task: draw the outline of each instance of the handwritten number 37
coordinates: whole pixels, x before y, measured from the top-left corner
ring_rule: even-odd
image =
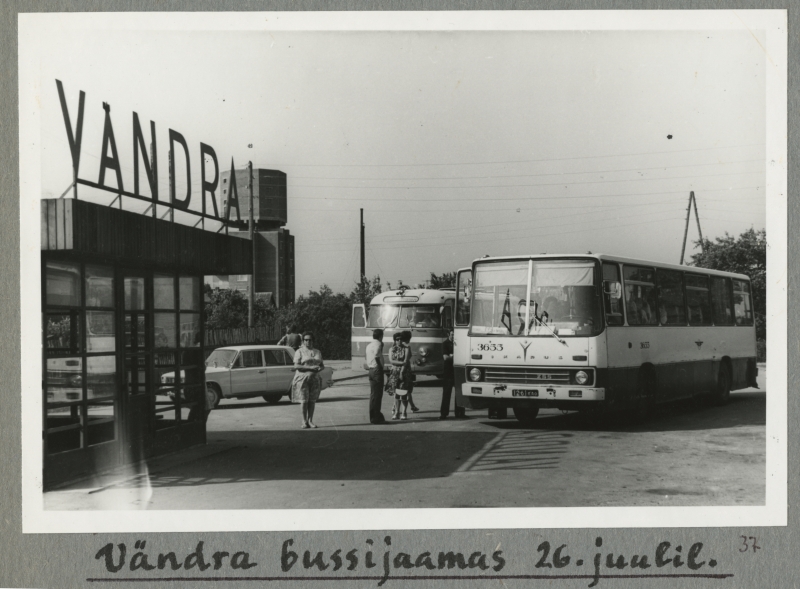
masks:
[[[763,547],[758,546],[756,537],[748,537],[743,535],[739,537],[741,537],[743,541],[742,546],[738,551],[743,553],[748,551],[751,547],[754,553]]]

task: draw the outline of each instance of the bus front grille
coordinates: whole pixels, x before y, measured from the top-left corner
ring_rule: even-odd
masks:
[[[486,367],[484,380],[487,382],[495,382],[519,384],[569,384],[570,380],[570,374],[568,370],[541,369],[530,367],[519,368],[509,367]]]

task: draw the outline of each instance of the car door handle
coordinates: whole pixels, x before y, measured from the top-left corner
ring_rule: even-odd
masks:
[[[257,372],[259,373],[265,373],[265,370],[261,370],[259,371]]]

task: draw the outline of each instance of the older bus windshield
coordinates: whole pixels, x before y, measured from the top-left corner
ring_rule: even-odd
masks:
[[[441,327],[441,320],[440,305],[424,305],[420,304],[402,305],[394,305],[385,304],[371,306],[369,310],[368,328],[379,328],[398,327],[402,329],[409,328],[436,328]]]
[[[559,336],[586,336],[602,332],[602,315],[598,290],[595,281],[595,262],[591,260],[526,260],[480,263],[476,263],[472,307],[472,334],[479,335],[547,336],[555,333]]]

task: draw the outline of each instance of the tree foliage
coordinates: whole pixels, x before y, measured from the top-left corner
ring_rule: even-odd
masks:
[[[309,291],[308,295],[301,295],[294,304],[283,307],[276,311],[276,319],[283,325],[295,325],[300,333],[307,331],[313,332],[315,337],[315,345],[326,359],[348,359],[350,355],[350,339],[352,294],[334,293],[328,286],[323,284],[318,291]]]
[[[766,254],[767,248],[766,231],[762,229],[757,231],[751,228],[735,238],[727,233],[722,237],[717,237],[713,243],[710,239],[698,240],[695,245],[702,247],[702,252],[692,256],[690,264],[694,266],[744,274],[750,276],[758,339],[766,339]]]
[[[244,293],[238,290],[216,288],[212,289],[206,284],[205,291],[207,301],[205,305],[206,321],[206,329],[218,329],[241,328],[248,326],[248,300]],[[275,311],[264,298],[257,298],[254,302],[254,322],[255,326],[269,325],[273,323]]]
[[[433,289],[450,288],[455,288],[456,284],[456,272],[446,272],[440,275],[437,275],[431,271],[430,275],[429,288]]]

